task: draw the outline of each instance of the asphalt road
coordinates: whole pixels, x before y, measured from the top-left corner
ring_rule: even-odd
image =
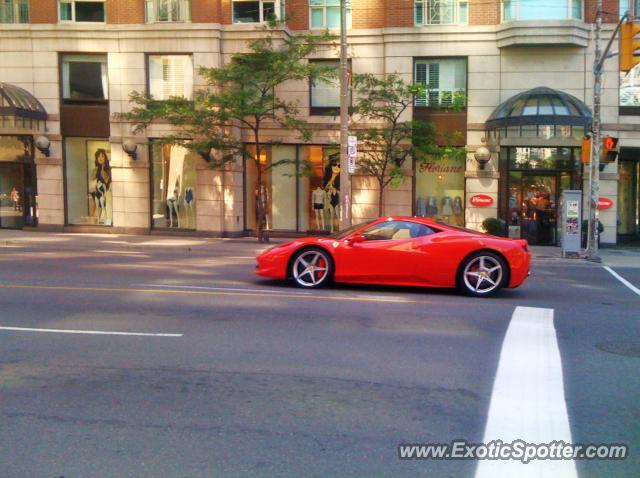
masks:
[[[0,478],[148,477],[404,477],[474,477],[479,463],[474,460],[399,461],[399,443],[446,443],[457,438],[479,443],[483,439],[503,341],[516,306],[553,309],[571,432],[574,443],[627,443],[631,454],[623,461],[577,461],[578,477],[640,477],[640,387],[638,369],[640,353],[640,297],[597,264],[553,259],[536,260],[532,277],[521,289],[505,291],[491,300],[466,298],[452,291],[342,286],[310,292],[253,276],[256,244],[248,241],[222,241],[209,252],[171,248],[70,248],[50,246],[0,247],[0,387]],[[151,334],[147,335],[98,335],[12,330],[7,327]],[[615,271],[640,288],[640,268],[616,266]]]

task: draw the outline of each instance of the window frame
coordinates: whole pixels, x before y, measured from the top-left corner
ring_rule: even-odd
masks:
[[[10,16],[11,21],[0,21],[1,24],[28,24],[30,21],[30,6],[28,0],[11,0],[11,3],[6,3],[0,6],[4,8],[10,7],[10,12],[5,18],[8,20]],[[23,12],[26,16],[22,17]],[[4,17],[0,17],[1,20]]]
[[[145,56],[146,82],[146,91],[147,95],[151,95],[151,72],[150,63],[151,57],[159,57],[176,56],[178,57],[187,56],[191,58],[192,74],[192,85],[190,95],[190,97],[183,97],[187,101],[193,101],[195,90],[196,71],[193,53],[181,52],[155,52],[151,53],[146,53]],[[169,98],[154,98],[155,101],[167,101]]]
[[[72,24],[72,23],[93,25],[98,24],[106,24],[107,20],[107,4],[106,0],[58,0],[58,19],[59,23],[66,24]],[[76,12],[75,5],[78,3],[103,3],[103,21],[76,21]],[[61,6],[64,4],[71,4],[71,12],[72,20],[63,20],[61,13]]]
[[[274,15],[276,19],[282,19],[282,11],[286,11],[284,0],[231,0],[231,25],[254,25],[263,24],[269,20],[264,18],[264,3],[274,3]],[[259,20],[256,22],[235,22],[234,5],[242,3],[255,3],[256,1],[259,5]]]
[[[161,0],[144,0],[145,10],[145,23],[151,24],[156,23],[187,23],[191,22],[191,0],[167,0],[170,2],[175,2],[179,4],[179,9],[182,13],[182,17],[177,19],[170,18],[165,20],[159,19],[157,14]],[[172,13],[170,8],[169,15],[171,18]],[[151,9],[153,16],[149,13]]]
[[[520,19],[520,0],[500,0],[500,19],[501,23],[513,21],[537,21],[550,20],[548,19]],[[554,18],[551,20],[568,20],[585,21],[585,0],[567,0],[567,11],[565,16],[561,18]],[[505,5],[507,1],[513,2],[514,8],[514,14],[512,19],[505,20]],[[581,5],[581,13],[580,18],[573,18],[573,5],[574,1],[580,1]]]
[[[427,63],[425,64],[447,61],[457,61],[464,62],[464,66],[465,70],[464,75],[464,88],[463,92],[464,96],[464,103],[461,108],[466,109],[468,103],[467,99],[469,70],[468,65],[468,56],[450,56],[448,57],[421,57],[413,59],[413,80],[414,84],[418,83],[417,78],[417,65],[420,63]],[[453,106],[453,100],[450,105],[442,105],[441,98],[437,105],[430,104],[429,97],[429,91],[426,91],[425,100],[424,104],[419,104],[419,98],[414,96],[413,106],[416,108],[428,108],[442,110],[447,110]],[[442,90],[438,88],[439,97],[440,99]],[[451,90],[453,99],[453,95],[457,91]]]
[[[340,112],[340,106],[339,101],[337,106],[313,106],[312,100],[313,98],[312,91],[314,86],[313,79],[309,78],[309,116],[339,116]],[[337,63],[339,71],[340,59],[309,59],[309,62],[320,63]],[[349,106],[351,106],[352,98],[352,93],[350,88],[349,93]],[[348,58],[348,66],[351,71],[351,60]],[[340,79],[338,77],[338,88],[340,87],[339,83]]]
[[[469,16],[469,0],[450,0],[453,4],[453,22],[444,22],[432,23],[428,21],[429,2],[434,1],[444,1],[442,0],[414,0],[414,24],[417,26],[432,26],[439,25],[443,26],[450,25],[467,25]],[[466,10],[466,20],[461,22],[461,5],[465,4]],[[418,22],[418,12],[420,8],[422,11],[422,22]]]
[[[108,104],[110,95],[109,88],[109,78],[108,57],[108,53],[93,53],[71,52],[61,52],[59,55],[59,66],[60,100],[62,104]],[[65,84],[64,64],[69,62],[65,62],[65,57],[79,57],[82,56],[93,57],[100,58],[101,61],[94,62],[106,65],[106,91],[103,91],[105,98],[65,98]],[[69,81],[71,79],[69,74]]]
[[[332,30],[338,30],[341,26],[333,27],[328,27],[327,20],[327,7],[334,7],[337,5],[327,5],[327,0],[322,0],[324,5],[312,5],[310,0],[309,3],[308,12],[309,30],[323,30],[327,29]],[[315,9],[322,9],[323,13],[323,22],[322,26],[312,26],[312,11]],[[352,9],[351,0],[346,0],[346,26],[347,30],[352,28]]]

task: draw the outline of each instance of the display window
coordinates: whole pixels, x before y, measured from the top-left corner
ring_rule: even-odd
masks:
[[[415,215],[432,218],[450,225],[465,226],[464,209],[464,180],[465,158],[434,158],[416,163],[415,187]]]
[[[300,165],[305,171],[299,178],[298,196],[299,212],[299,227],[301,231],[322,231],[333,232],[338,230],[340,225],[341,204],[339,151],[338,147],[314,146],[301,146]]]
[[[190,229],[196,229],[196,209],[197,181],[196,168],[197,154],[180,145],[163,144],[156,142],[152,142],[152,165],[151,169],[152,179],[152,227],[157,228]]]
[[[258,171],[255,161],[249,157],[245,159],[246,228],[255,230],[259,207],[266,207],[266,227],[271,230],[296,231],[333,232],[339,229],[340,213],[340,181],[339,150],[335,147],[315,146],[269,145],[263,149],[260,157],[263,179],[263,189],[259,192],[258,183]]]
[[[113,221],[112,206],[112,177],[110,149],[110,143],[105,139],[65,138],[65,147],[66,194],[67,204],[67,220],[69,224],[111,226]]]

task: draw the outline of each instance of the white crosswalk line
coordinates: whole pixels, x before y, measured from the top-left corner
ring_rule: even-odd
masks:
[[[494,440],[501,440],[506,444],[519,439],[529,443],[541,444],[556,441],[572,442],[564,391],[561,360],[553,320],[554,309],[516,307],[503,343],[491,399],[483,443],[488,443]],[[526,478],[530,477],[577,478],[577,473],[574,460],[534,460],[527,464],[514,460],[480,460],[475,478]]]

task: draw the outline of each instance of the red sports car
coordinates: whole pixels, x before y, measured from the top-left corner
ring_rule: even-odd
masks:
[[[292,279],[299,287],[310,288],[321,287],[330,282],[452,288],[456,287],[468,295],[486,297],[505,287],[514,288],[520,286],[529,274],[531,257],[526,240],[506,239],[444,224],[426,218],[408,217],[389,217],[358,225],[331,236],[301,238],[268,249],[257,257],[257,275],[280,279]]]

